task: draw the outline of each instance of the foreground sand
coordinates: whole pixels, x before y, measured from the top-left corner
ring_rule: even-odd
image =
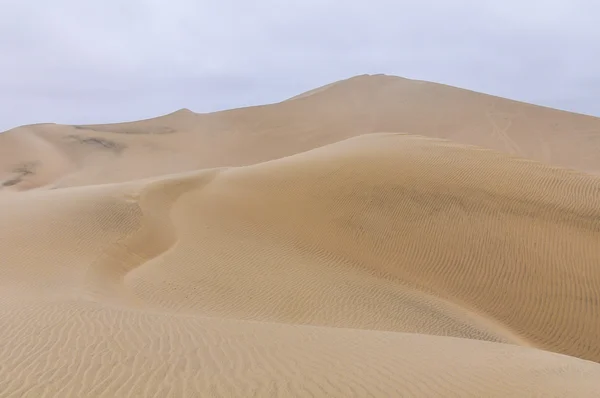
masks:
[[[14,131],[5,142],[38,149],[38,167],[0,192],[0,396],[22,397],[233,396],[459,396],[464,397],[551,396],[596,397],[600,395],[600,177],[459,143],[416,135],[389,133],[361,135],[275,160],[276,144],[265,149],[266,161],[231,168],[226,157],[218,167],[196,169],[187,161],[152,158],[175,135],[126,135],[128,148],[114,155],[97,148],[86,153],[56,144],[69,128],[53,125],[43,132]],[[172,115],[169,124],[188,124],[198,114]],[[24,159],[33,154],[22,151],[11,159]],[[323,95],[324,90],[286,103]],[[108,160],[121,162],[124,176]],[[155,120],[144,127],[160,126]]]

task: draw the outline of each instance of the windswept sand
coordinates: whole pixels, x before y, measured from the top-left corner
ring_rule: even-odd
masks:
[[[187,110],[141,122],[88,126],[37,125],[21,127],[0,136],[0,397],[354,397],[600,397],[600,176],[600,119],[539,107],[431,83],[384,76],[362,76],[317,89],[281,103],[209,114],[196,114]]]

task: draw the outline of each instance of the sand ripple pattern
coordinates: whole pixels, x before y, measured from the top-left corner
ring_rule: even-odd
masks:
[[[285,158],[243,167],[209,169],[125,183],[1,194],[0,235],[0,397],[179,397],[184,396],[413,397],[600,396],[600,381],[600,178],[476,147],[407,134],[383,133],[360,136]]]

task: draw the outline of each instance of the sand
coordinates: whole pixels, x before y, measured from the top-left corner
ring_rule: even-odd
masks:
[[[600,119],[539,107],[436,84],[378,75],[357,77],[320,88],[280,103],[208,114],[184,110],[151,120],[108,125],[70,126],[51,124],[25,126],[0,135],[0,397],[247,397],[251,396],[346,397],[507,397],[600,397],[600,161],[595,144],[600,142]]]

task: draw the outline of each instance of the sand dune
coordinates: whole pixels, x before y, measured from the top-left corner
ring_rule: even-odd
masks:
[[[415,134],[494,149],[547,163],[597,174],[600,170],[600,119],[527,104],[442,85],[382,75],[370,76],[366,75],[345,80],[280,103],[207,114],[196,114],[186,109],[154,119],[136,122],[104,125],[70,126],[47,124],[21,127],[0,135],[0,185],[6,189],[19,190],[42,186],[62,187],[126,181],[166,174],[209,168],[249,165],[288,156],[367,133],[396,132]]]
[[[0,397],[358,396],[459,397],[553,396],[594,397],[600,396],[600,178],[600,161],[592,157],[598,119],[532,106],[438,85],[384,76],[360,77],[328,86],[277,104],[202,115],[185,110],[151,120],[123,124],[73,127],[50,124],[27,126],[0,135],[0,163],[4,185],[0,196]],[[510,148],[479,112],[492,105],[515,115]],[[541,130],[556,123],[569,130]]]

